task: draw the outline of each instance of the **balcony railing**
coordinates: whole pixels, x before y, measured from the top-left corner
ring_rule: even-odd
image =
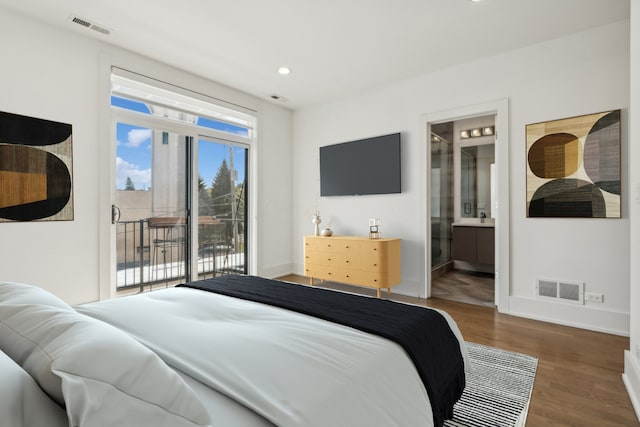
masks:
[[[151,218],[134,221],[117,221],[117,289],[123,289],[158,284],[169,284],[184,281],[186,272],[185,261],[185,222],[175,218]],[[198,232],[198,251],[197,256],[198,278],[213,277],[231,273],[246,273],[244,234],[236,232],[244,226],[243,221],[220,220],[205,217],[199,219]]]

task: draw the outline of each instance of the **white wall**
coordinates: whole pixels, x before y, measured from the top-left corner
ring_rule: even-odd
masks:
[[[640,115],[640,0],[631,0],[630,92],[629,127],[629,140],[633,141],[629,148],[629,164],[635,166],[630,168],[629,174],[630,200],[630,257],[632,261],[630,267],[630,351],[625,353],[625,372],[623,378],[636,413],[640,420],[640,265],[638,261],[640,257],[640,170],[637,166],[640,162],[640,123],[638,119]]]
[[[260,168],[258,194],[260,210],[257,224],[260,238],[260,242],[257,274],[269,277],[274,277],[290,274],[293,269],[291,262],[292,257],[291,242],[292,236],[291,217],[292,208],[291,199],[292,172],[291,168],[292,156],[291,140],[292,116],[291,111],[278,108],[262,108],[259,119],[260,127],[259,134],[258,159]]]
[[[304,213],[312,208],[319,191],[318,146],[398,131],[402,133],[403,193],[397,195],[321,198],[318,204],[324,221],[331,220],[335,234],[365,235],[368,217],[380,217],[383,236],[402,238],[402,284],[393,291],[418,296],[423,286],[425,243],[420,231],[426,218],[420,218],[420,208],[426,195],[422,193],[420,178],[423,165],[420,155],[421,115],[505,98],[509,99],[511,250],[510,311],[519,315],[621,334],[629,333],[629,218],[627,181],[628,163],[623,160],[622,219],[527,219],[525,211],[525,124],[623,108],[622,158],[627,159],[627,110],[629,102],[629,21],[623,21],[582,33],[418,77],[345,99],[296,111],[294,115],[293,173],[296,178],[293,189],[293,254],[296,272],[302,273],[302,236],[312,231],[310,217]],[[534,299],[534,280],[537,276],[584,281],[587,291],[605,293],[605,302],[596,306],[571,306]]]
[[[53,292],[70,303],[81,303],[99,298],[99,283],[109,262],[108,244],[104,243],[104,229],[109,230],[109,223],[101,224],[106,214],[98,208],[110,205],[111,184],[103,178],[109,175],[110,160],[100,155],[111,151],[103,145],[109,144],[108,89],[109,64],[115,65],[257,110],[259,118],[257,146],[255,152],[260,190],[256,221],[270,225],[258,230],[257,264],[254,273],[273,272],[283,268],[290,272],[290,202],[288,189],[290,178],[291,112],[221,85],[114,47],[72,31],[67,31],[51,27],[2,9],[0,16],[0,51],[3,57],[0,72],[0,111],[14,113],[73,124],[73,184],[75,207],[75,220],[63,222],[0,223],[0,280],[18,281],[36,284]]]

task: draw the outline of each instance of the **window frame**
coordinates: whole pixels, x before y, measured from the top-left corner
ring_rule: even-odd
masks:
[[[247,246],[245,263],[248,274],[256,274],[258,250],[257,218],[256,171],[257,167],[255,158],[257,137],[256,131],[258,116],[256,111],[229,103],[132,72],[112,66],[110,75],[110,79],[115,75],[149,84],[153,83],[165,90],[171,89],[182,95],[192,97],[238,114],[247,121],[246,127],[249,131],[246,136],[230,132],[226,132],[208,127],[160,117],[112,105],[111,104],[111,95],[128,98],[109,91],[108,104],[110,131],[110,140],[112,145],[110,161],[111,165],[111,174],[110,190],[112,205],[115,200],[115,187],[113,183],[116,175],[115,167],[117,154],[116,146],[117,142],[116,126],[118,122],[185,135],[193,138],[191,161],[192,172],[190,187],[191,210],[197,213],[198,205],[197,191],[193,190],[198,188],[198,146],[197,142],[202,139],[245,148],[247,152],[246,178],[248,191],[246,198],[246,210]],[[188,267],[197,278],[197,257],[191,256]],[[192,255],[197,253],[197,238],[192,238],[189,247]],[[197,236],[197,224],[192,220],[191,225],[192,236]],[[111,271],[115,272],[116,256],[112,255],[110,263]],[[116,291],[117,284],[112,279],[110,285],[112,296]],[[112,242],[110,252],[115,255],[115,246]],[[202,116],[209,119],[228,123],[217,118]],[[232,125],[244,127],[245,125],[231,122]],[[138,98],[134,101],[145,102]]]

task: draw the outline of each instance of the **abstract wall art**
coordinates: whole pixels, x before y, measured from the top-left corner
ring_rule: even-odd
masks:
[[[620,110],[599,113],[527,125],[526,130],[527,158],[527,217],[613,218],[621,218],[620,134]]]
[[[73,220],[72,149],[72,125],[4,112],[0,112],[0,222],[25,221],[58,221]]]

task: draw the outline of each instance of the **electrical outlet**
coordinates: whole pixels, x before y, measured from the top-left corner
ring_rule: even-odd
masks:
[[[603,303],[604,301],[604,295],[601,293],[596,293],[589,292],[585,293],[585,302]]]

